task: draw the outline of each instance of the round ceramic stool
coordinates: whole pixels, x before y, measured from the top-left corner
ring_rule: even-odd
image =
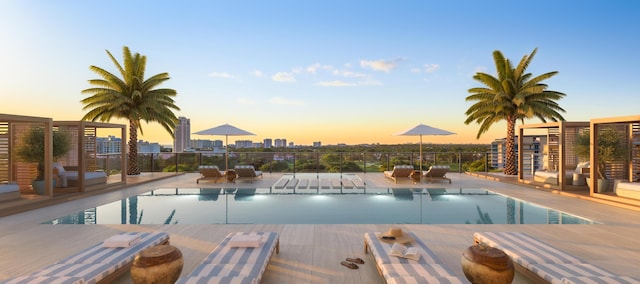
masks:
[[[181,274],[184,262],[181,251],[175,247],[170,245],[158,245],[141,251],[135,258],[130,270],[133,283],[140,284],[165,284],[163,283],[171,284],[175,283]]]
[[[511,258],[502,251],[502,250],[487,246],[484,244],[479,244],[468,247],[463,253],[461,262],[463,271],[466,277],[471,283],[478,284],[495,283],[493,284],[508,283],[512,283],[514,276],[514,267]]]

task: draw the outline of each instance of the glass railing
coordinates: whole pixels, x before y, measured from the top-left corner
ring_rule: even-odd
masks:
[[[381,172],[392,169],[396,165],[413,165],[416,170],[420,167],[420,155],[416,152],[397,153],[381,152],[331,152],[327,153],[313,152],[230,152],[228,156],[228,167],[232,168],[237,165],[252,165],[258,170],[270,173],[358,173]],[[200,165],[214,165],[225,170],[225,153],[138,153],[138,167],[143,172],[197,172]],[[449,166],[452,172],[483,172],[490,168],[489,159],[489,153],[471,152],[423,152],[422,170],[427,170],[431,165]],[[102,154],[98,156],[98,168],[113,174],[121,172],[121,158],[119,154]]]

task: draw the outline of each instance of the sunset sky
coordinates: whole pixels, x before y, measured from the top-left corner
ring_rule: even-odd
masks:
[[[121,61],[123,46],[147,56],[147,76],[167,71],[172,78],[161,87],[177,89],[176,103],[182,109],[175,114],[190,118],[192,132],[228,123],[252,132],[257,136],[238,138],[261,141],[265,138],[284,138],[296,144],[309,145],[318,140],[324,144],[395,143],[417,142],[418,138],[391,135],[421,123],[451,131],[457,135],[423,138],[426,143],[487,143],[506,134],[505,123],[497,124],[477,141],[477,124],[465,125],[465,112],[471,103],[465,101],[469,88],[481,86],[471,78],[478,71],[495,74],[492,52],[498,49],[515,63],[538,47],[538,52],[528,70],[535,75],[555,70],[560,73],[546,82],[551,89],[568,95],[558,103],[566,110],[565,119],[572,121],[586,121],[593,118],[640,114],[640,3],[635,1],[272,1],[91,1],[1,0],[0,5],[0,113],[50,117],[56,120],[79,120],[84,114],[81,90],[91,87],[87,81],[99,77],[88,69],[92,64],[117,73],[106,53],[107,49]],[[144,125],[140,139],[165,144],[172,144],[171,136],[156,124]],[[221,137],[192,135],[192,139],[224,139]],[[111,122],[127,124],[125,119]],[[536,119],[525,123],[540,123]]]

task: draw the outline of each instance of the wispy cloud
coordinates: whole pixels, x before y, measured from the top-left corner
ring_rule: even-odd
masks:
[[[355,83],[351,83],[339,80],[334,80],[336,81],[324,81],[316,83],[316,85],[326,87],[347,87],[356,86],[356,84]]]
[[[338,76],[340,76],[350,78],[361,78],[368,77],[368,75],[366,74],[354,72],[346,70],[333,70],[332,74]]]
[[[273,80],[279,82],[296,82],[296,80],[292,73],[286,72],[279,72],[272,76],[272,78]]]
[[[264,73],[260,70],[254,69],[256,70],[251,71],[251,74],[254,76],[259,78],[264,76]]]
[[[323,65],[319,63],[315,63],[305,68],[305,71],[312,74],[316,74],[318,70],[322,70],[331,71],[334,69],[333,66],[327,65]]]
[[[269,101],[270,104],[277,105],[304,105],[304,103],[300,101],[290,100],[286,99],[282,97],[276,96],[278,97],[272,97]]]
[[[432,73],[440,69],[440,65],[438,64],[424,64],[424,72],[427,73]]]
[[[228,73],[224,72],[213,72],[208,74],[209,77],[217,78],[230,79],[237,79],[237,77]]]
[[[360,62],[360,66],[364,68],[368,68],[377,71],[382,71],[388,73],[393,69],[397,67],[397,65],[403,60],[399,59],[394,59],[396,60],[376,60],[372,61],[366,60],[361,60]]]

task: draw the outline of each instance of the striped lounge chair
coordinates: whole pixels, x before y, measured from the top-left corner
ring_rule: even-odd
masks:
[[[375,260],[379,272],[388,284],[415,283],[469,283],[466,279],[457,276],[444,265],[430,249],[426,246],[424,242],[411,232],[407,232],[414,240],[409,246],[418,246],[421,256],[419,261],[410,260],[389,255],[393,243],[381,241],[377,236],[380,233],[374,232],[368,232],[364,234],[364,245],[365,253],[371,252]]]
[[[521,232],[477,232],[473,234],[475,244],[484,243],[489,246],[503,250],[508,255],[512,258],[516,268],[519,272],[539,283],[567,284],[578,283],[633,283],[640,284],[640,279],[633,277],[619,276],[560,250],[550,245]]]
[[[142,232],[130,232],[122,234],[139,234],[140,238],[134,245],[124,248],[108,248],[104,247],[102,242],[94,245],[80,252],[70,256],[29,275],[12,278],[1,282],[6,284],[31,283],[80,284],[109,283],[125,272],[129,271],[130,266],[137,254],[144,249],[169,242],[169,235],[163,232],[155,233]]]
[[[188,276],[179,279],[177,283],[185,284],[220,283],[259,283],[274,251],[279,254],[279,236],[277,232],[237,232],[229,234]],[[262,241],[260,247],[233,247],[230,243],[234,236],[251,236],[255,235],[260,236]]]

